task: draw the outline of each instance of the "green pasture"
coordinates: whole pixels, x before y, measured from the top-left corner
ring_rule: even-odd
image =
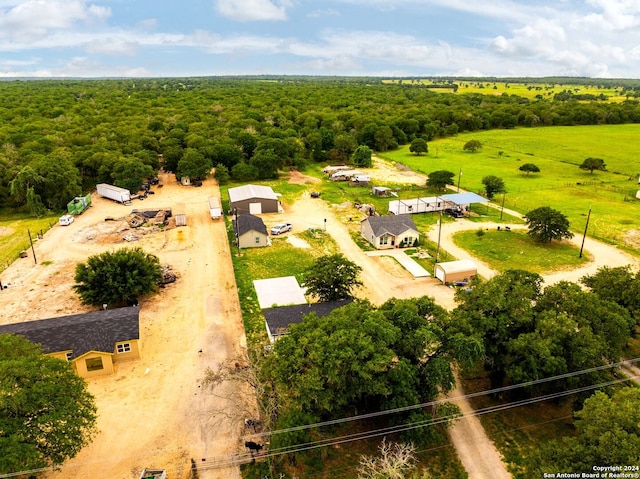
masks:
[[[640,201],[635,199],[640,171],[640,125],[604,125],[597,126],[553,127],[486,131],[461,134],[452,138],[439,139],[429,143],[429,153],[419,156],[410,153],[408,145],[384,154],[384,158],[405,164],[415,170],[427,174],[433,171],[444,169],[455,173],[462,189],[483,194],[482,178],[488,174],[503,178],[507,189],[504,206],[522,214],[541,206],[549,206],[560,211],[568,217],[575,233],[583,233],[588,212],[592,210],[587,235],[617,244],[635,252],[640,252],[640,242],[634,242],[633,237],[640,224]],[[577,167],[588,157],[603,158],[609,171],[596,171],[592,174]],[[471,139],[479,140],[484,147],[474,154],[463,151],[464,144]],[[527,175],[518,170],[523,163],[535,163],[542,172]],[[500,194],[493,202],[500,204],[503,199]]]
[[[525,231],[483,231],[480,236],[477,231],[466,231],[455,234],[453,238],[456,245],[466,250],[486,263],[493,269],[497,271],[504,271],[510,269],[521,269],[542,274],[563,270],[573,269],[589,261],[589,254],[584,251],[581,259],[579,255],[579,249],[572,244],[567,242],[552,241],[551,243],[542,243],[529,237]]]
[[[457,94],[510,95],[515,95],[531,99],[537,98],[548,99],[553,99],[556,94],[568,90],[577,95],[587,94],[598,96],[602,94],[608,97],[608,101],[622,101],[626,99],[621,93],[621,89],[588,85],[548,83],[547,84],[514,82],[486,81],[488,80],[469,81],[453,80],[458,85]],[[429,79],[418,80],[385,80],[384,83],[393,84],[400,84],[423,85],[427,87],[436,84],[441,86],[443,82],[435,82]],[[455,93],[454,88],[443,88],[439,87],[432,90],[436,92],[447,93]]]
[[[29,249],[30,246],[28,232],[29,230],[34,241],[37,241],[37,235],[41,232],[47,232],[57,221],[58,215],[49,215],[39,218],[34,218],[26,214],[12,213],[0,220],[0,272],[7,268],[19,255],[21,251]]]

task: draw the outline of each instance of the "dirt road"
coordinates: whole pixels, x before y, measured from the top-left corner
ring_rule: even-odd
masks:
[[[199,188],[181,187],[168,174],[160,178],[163,186],[143,202],[136,201],[130,208],[94,196],[94,206],[68,227],[54,227],[35,247],[39,265],[34,266],[31,258],[19,260],[2,275],[9,288],[0,294],[0,324],[84,312],[89,309],[80,304],[71,289],[75,264],[94,254],[126,246],[139,246],[160,258],[162,264],[169,264],[178,274],[180,279],[149,300],[140,302],[141,359],[118,365],[115,375],[89,380],[89,389],[96,397],[99,415],[98,425],[100,432],[91,444],[59,471],[47,475],[56,479],[85,477],[100,478],[135,478],[143,467],[166,468],[171,478],[185,478],[192,458],[198,462],[205,458],[237,453],[241,419],[231,403],[200,388],[199,383],[207,366],[214,368],[221,362],[244,355],[245,340],[224,222],[214,222],[208,217],[207,196],[219,193],[212,179]],[[188,226],[154,234],[148,234],[131,243],[115,242],[120,235],[112,231],[115,223],[103,221],[106,216],[118,217],[128,214],[133,207],[146,208],[170,206],[174,213],[187,213]],[[206,471],[199,477],[239,478],[237,467],[228,470]]]

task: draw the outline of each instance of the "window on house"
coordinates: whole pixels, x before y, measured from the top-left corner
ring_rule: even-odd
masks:
[[[71,352],[67,352],[65,356],[67,361],[71,361],[73,357],[73,353]]]
[[[388,235],[385,235],[381,237],[380,242],[381,245],[387,245],[388,243],[388,239],[389,239]]]
[[[87,371],[95,371],[104,369],[103,363],[101,357],[96,357],[94,358],[89,358],[85,360],[86,364]]]
[[[260,237],[255,237],[255,244],[260,244]]]
[[[131,348],[130,343],[124,343],[120,344],[117,344],[116,349],[118,354],[119,353],[123,353],[130,352],[131,350]]]

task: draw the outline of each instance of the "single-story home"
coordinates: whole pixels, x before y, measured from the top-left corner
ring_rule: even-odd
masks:
[[[88,378],[114,373],[116,363],[139,358],[139,306],[133,306],[38,320],[28,321],[0,326],[0,334],[13,334],[22,336],[34,343],[41,344],[43,352],[57,358],[71,362],[76,373],[84,378]]]
[[[233,219],[232,222],[236,239],[236,243],[240,248],[259,247],[269,246],[271,244],[269,238],[266,226],[262,219],[260,217],[250,214],[242,214]]]
[[[456,261],[437,263],[434,269],[435,277],[441,280],[445,284],[449,284],[459,282],[467,282],[477,275],[477,265],[472,261],[468,259],[463,259]]]
[[[289,326],[295,324],[302,322],[303,317],[313,312],[319,317],[324,317],[330,314],[333,310],[351,303],[351,300],[334,301],[313,303],[263,309],[263,313],[265,317],[268,336],[271,343],[275,341],[286,334]]]
[[[397,247],[404,247],[413,246],[419,239],[420,234],[410,214],[401,214],[403,215],[383,216],[370,216],[361,221],[361,235],[377,249],[387,249]]]
[[[237,215],[248,213],[252,214],[273,213],[279,212],[280,207],[279,198],[271,187],[265,186],[249,184],[228,189],[230,204],[230,212]]]

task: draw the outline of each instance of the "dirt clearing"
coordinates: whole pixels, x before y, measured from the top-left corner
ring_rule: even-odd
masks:
[[[93,206],[68,227],[56,226],[34,245],[39,265],[34,265],[32,256],[18,260],[3,273],[2,280],[10,286],[0,293],[0,323],[4,324],[89,311],[79,301],[72,288],[75,265],[92,255],[126,246],[138,246],[158,256],[162,264],[170,265],[180,278],[151,298],[141,302],[140,323],[141,360],[118,364],[114,375],[88,380],[90,390],[97,398],[100,431],[92,443],[58,472],[47,474],[52,478],[134,478],[145,467],[166,468],[171,479],[187,477],[191,457],[199,463],[205,458],[228,455],[242,450],[238,438],[243,420],[230,402],[201,388],[199,384],[207,367],[214,369],[225,361],[244,356],[245,340],[224,222],[210,220],[206,197],[220,194],[213,180],[206,181],[201,188],[179,186],[172,175],[161,175],[161,187],[144,201],[134,200],[133,206],[125,206],[94,196]],[[150,208],[171,207],[174,213],[186,213],[189,226],[155,231],[146,227],[130,231],[122,221],[103,221],[107,217],[127,216],[132,208]],[[239,478],[238,468],[202,471],[200,477]],[[136,241],[122,241],[122,235],[136,236]]]

